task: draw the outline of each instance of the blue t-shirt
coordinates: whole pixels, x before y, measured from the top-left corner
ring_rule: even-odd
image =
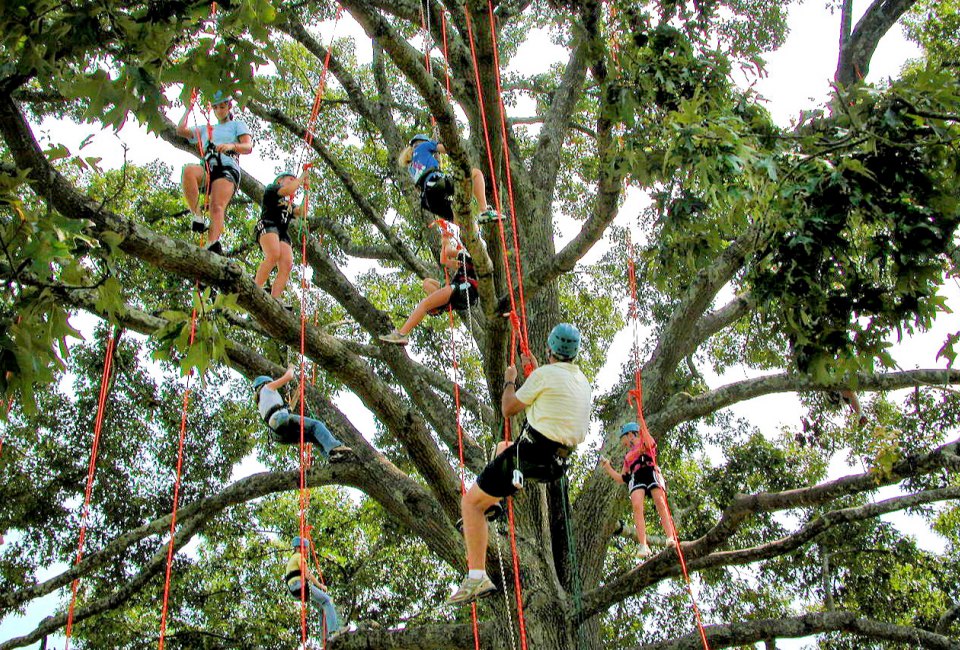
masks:
[[[415,184],[420,182],[424,174],[429,171],[439,169],[440,164],[438,160],[435,156],[439,144],[433,140],[429,141],[424,141],[414,148],[410,165],[408,166],[408,170]]]
[[[213,125],[213,135],[212,140],[214,145],[225,144],[239,143],[241,136],[250,134],[248,127],[243,121],[237,120],[231,120],[226,122]],[[199,131],[200,140],[205,152],[208,139],[208,129],[205,125],[193,130],[193,135],[190,139],[191,144],[197,142],[196,136]],[[236,158],[230,155],[221,155],[219,158],[223,166],[234,167],[239,167]]]

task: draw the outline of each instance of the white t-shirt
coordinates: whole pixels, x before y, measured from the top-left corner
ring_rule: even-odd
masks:
[[[284,401],[278,391],[269,388],[267,384],[260,389],[258,400],[258,409],[263,419],[267,421],[267,415],[274,406],[279,405],[284,406]],[[272,426],[269,422],[267,424]]]
[[[575,447],[585,439],[589,429],[592,393],[590,384],[577,365],[567,362],[556,362],[538,368],[527,378],[516,394],[517,399],[527,405],[526,416],[529,425],[549,439],[569,447]]]

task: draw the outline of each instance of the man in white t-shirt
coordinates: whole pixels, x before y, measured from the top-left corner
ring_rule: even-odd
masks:
[[[500,408],[505,419],[511,417],[526,409],[526,424],[516,443],[499,442],[496,458],[483,469],[476,482],[462,498],[463,531],[467,550],[469,572],[458,590],[447,602],[451,604],[467,603],[497,590],[485,572],[488,531],[485,513],[499,504],[500,500],[517,492],[525,480],[551,482],[560,478],[566,469],[567,457],[586,436],[589,428],[592,395],[589,382],[574,361],[580,349],[580,333],[572,324],[562,323],[553,328],[548,338],[548,365],[539,368],[535,357],[521,356],[522,365],[530,364],[535,368],[518,391],[514,389],[518,371],[514,365],[506,369]]]

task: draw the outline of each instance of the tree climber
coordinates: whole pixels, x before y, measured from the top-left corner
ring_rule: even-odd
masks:
[[[259,411],[276,441],[282,444],[294,444],[300,442],[300,416],[291,413],[277,390],[295,378],[294,367],[290,366],[284,375],[274,380],[267,376],[257,376],[252,384]],[[321,421],[305,417],[303,421],[304,440],[313,444],[321,450],[322,455],[332,462],[343,460],[352,450],[337,439]]]
[[[452,204],[454,188],[452,179],[440,170],[440,164],[435,154],[446,154],[445,147],[425,134],[417,134],[410,140],[409,144],[399,155],[398,160],[401,165],[407,167],[409,173],[421,195],[421,207],[448,221],[455,221]],[[472,194],[480,206],[486,206],[478,216],[477,224],[493,223],[501,218],[493,207],[487,204],[485,193],[485,181],[482,172],[476,168],[471,168]]]
[[[536,357],[521,355],[521,363],[535,368],[518,391],[514,389],[518,371],[515,365],[506,368],[501,403],[502,417],[509,418],[525,409],[526,421],[516,442],[502,442],[497,444],[497,457],[482,470],[475,483],[462,497],[463,530],[467,552],[468,573],[457,591],[449,598],[448,604],[467,603],[497,590],[485,572],[488,530],[485,512],[504,498],[512,495],[522,488],[525,479],[546,483],[561,479],[566,469],[569,455],[585,438],[589,428],[591,405],[591,386],[574,361],[579,351],[581,340],[580,332],[572,324],[562,323],[553,328],[548,337],[548,365],[539,368]]]
[[[277,275],[271,290],[271,295],[279,300],[281,298],[293,266],[293,256],[292,245],[288,230],[291,219],[295,216],[305,217],[305,205],[294,206],[292,199],[298,189],[303,186],[309,173],[309,166],[305,166],[302,174],[298,177],[291,172],[284,172],[278,175],[273,182],[265,187],[259,220],[253,233],[264,254],[264,259],[258,268],[254,280],[257,286],[263,287],[273,269],[277,267]]]
[[[865,426],[868,421],[867,417],[862,412],[862,408],[857,393],[847,388],[839,390],[831,391],[827,393],[827,398],[830,404],[835,407],[839,407],[841,402],[848,406],[857,419],[859,426]]]
[[[240,154],[249,154],[253,148],[253,142],[248,127],[243,121],[235,119],[231,110],[233,98],[219,90],[213,96],[211,102],[218,124],[205,127],[189,127],[187,123],[193,106],[188,107],[177,128],[177,133],[195,143],[199,142],[204,155],[204,165],[190,164],[184,166],[182,177],[183,194],[193,217],[192,230],[201,234],[206,228],[199,199],[202,186],[205,192],[211,222],[209,228],[206,249],[222,255],[222,246],[219,240],[223,231],[226,209],[234,194],[241,178],[241,171],[237,161]]]
[[[379,337],[384,342],[406,346],[409,340],[409,334],[428,314],[435,315],[440,313],[450,305],[456,310],[462,310],[475,305],[479,296],[477,286],[478,280],[472,259],[459,240],[457,227],[454,223],[438,220],[441,231],[440,263],[447,271],[448,283],[443,286],[436,279],[427,278],[422,281],[423,290],[427,295],[416,307],[401,327]]]
[[[301,566],[304,568],[307,581],[307,593],[309,600],[318,606],[322,612],[324,628],[327,635],[327,640],[331,640],[342,627],[335,607],[325,587],[314,575],[310,569],[309,562],[305,560],[301,565],[301,551],[307,554],[309,547],[309,540],[297,536],[292,539],[293,553],[287,561],[284,579],[288,590],[291,595],[299,600],[301,596],[302,583],[301,578]]]
[[[638,555],[642,560],[652,554],[647,541],[644,515],[645,496],[650,496],[653,500],[667,538],[667,547],[675,547],[677,542],[676,533],[666,502],[664,481],[656,462],[656,442],[645,427],[641,428],[636,422],[628,422],[621,427],[620,442],[627,449],[623,463],[622,474],[618,474],[613,468],[608,458],[602,458],[601,462],[605,471],[618,483],[627,484],[639,544]]]

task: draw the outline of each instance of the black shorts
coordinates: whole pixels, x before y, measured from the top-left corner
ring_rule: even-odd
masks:
[[[421,187],[421,206],[432,213],[448,221],[453,221],[454,217],[452,205],[452,199],[454,190],[452,180],[447,176],[441,173],[433,173]]]
[[[644,490],[646,496],[651,496],[653,488],[657,488],[664,489],[658,473],[653,466],[645,466],[638,469],[631,474],[628,484],[628,493],[632,494],[635,490]]]
[[[431,313],[440,314],[449,306],[458,311],[464,310],[477,304],[479,295],[475,286],[469,282],[463,281],[459,281],[455,278],[450,285],[453,289],[449,300],[445,303],[435,308]]]
[[[205,168],[205,175],[207,168],[209,169],[210,181],[211,186],[217,180],[222,179],[226,179],[232,182],[235,187],[240,185],[241,173],[239,169],[235,167],[225,166],[209,163]]]
[[[519,452],[520,469],[524,477],[524,482],[531,481],[546,483],[552,482],[562,477],[567,465],[567,457],[570,449],[545,437],[528,427],[521,435],[518,441],[500,454],[483,469],[477,479],[477,485],[486,493],[495,497],[502,498],[515,494],[518,490],[513,484],[513,472],[517,467],[517,456]]]
[[[280,241],[292,246],[292,242],[288,232],[288,227],[284,224],[279,224],[275,222],[259,220],[256,225],[254,231],[254,240],[259,243],[260,237],[266,233],[274,233],[278,235]]]

